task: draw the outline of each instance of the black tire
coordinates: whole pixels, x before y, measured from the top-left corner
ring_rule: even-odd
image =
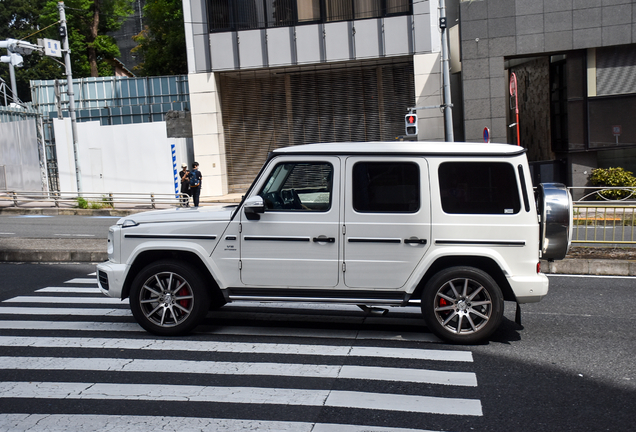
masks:
[[[147,266],[136,276],[132,284],[129,298],[131,311],[139,324],[146,330],[156,335],[169,336],[183,335],[192,331],[206,315],[210,305],[210,296],[203,279],[197,270],[189,264],[177,261],[162,260]]]
[[[423,291],[421,307],[424,318],[430,330],[439,337],[450,342],[462,344],[476,344],[487,340],[500,324],[503,316],[504,307],[503,296],[499,287],[492,277],[478,268],[457,266],[445,269],[434,275],[426,285]]]

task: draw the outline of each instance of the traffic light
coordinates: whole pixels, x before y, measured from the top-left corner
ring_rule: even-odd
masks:
[[[409,136],[418,135],[417,114],[413,112],[410,113],[406,115],[405,116],[405,125],[406,135]]]

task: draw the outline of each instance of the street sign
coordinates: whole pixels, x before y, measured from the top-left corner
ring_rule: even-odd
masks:
[[[483,131],[483,136],[485,144],[486,143],[490,143],[490,133],[488,127],[485,127]]]
[[[55,57],[62,57],[61,46],[61,42],[56,40],[48,39],[43,39],[44,53],[45,55]]]

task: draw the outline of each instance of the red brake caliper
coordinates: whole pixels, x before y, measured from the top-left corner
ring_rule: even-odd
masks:
[[[189,305],[189,299],[181,299],[183,300],[179,300],[179,304],[183,307],[187,309]],[[188,290],[184,287],[179,290],[179,291],[177,295],[180,296],[184,296],[188,295]]]
[[[449,302],[445,300],[446,299],[440,297],[439,302],[439,307],[444,307],[449,305]],[[441,313],[447,316],[450,312],[446,311],[442,311]]]

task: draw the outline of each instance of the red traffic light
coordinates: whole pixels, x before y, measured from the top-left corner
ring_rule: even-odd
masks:
[[[411,124],[415,124],[417,120],[417,117],[414,115],[407,115],[406,117],[407,123]]]

